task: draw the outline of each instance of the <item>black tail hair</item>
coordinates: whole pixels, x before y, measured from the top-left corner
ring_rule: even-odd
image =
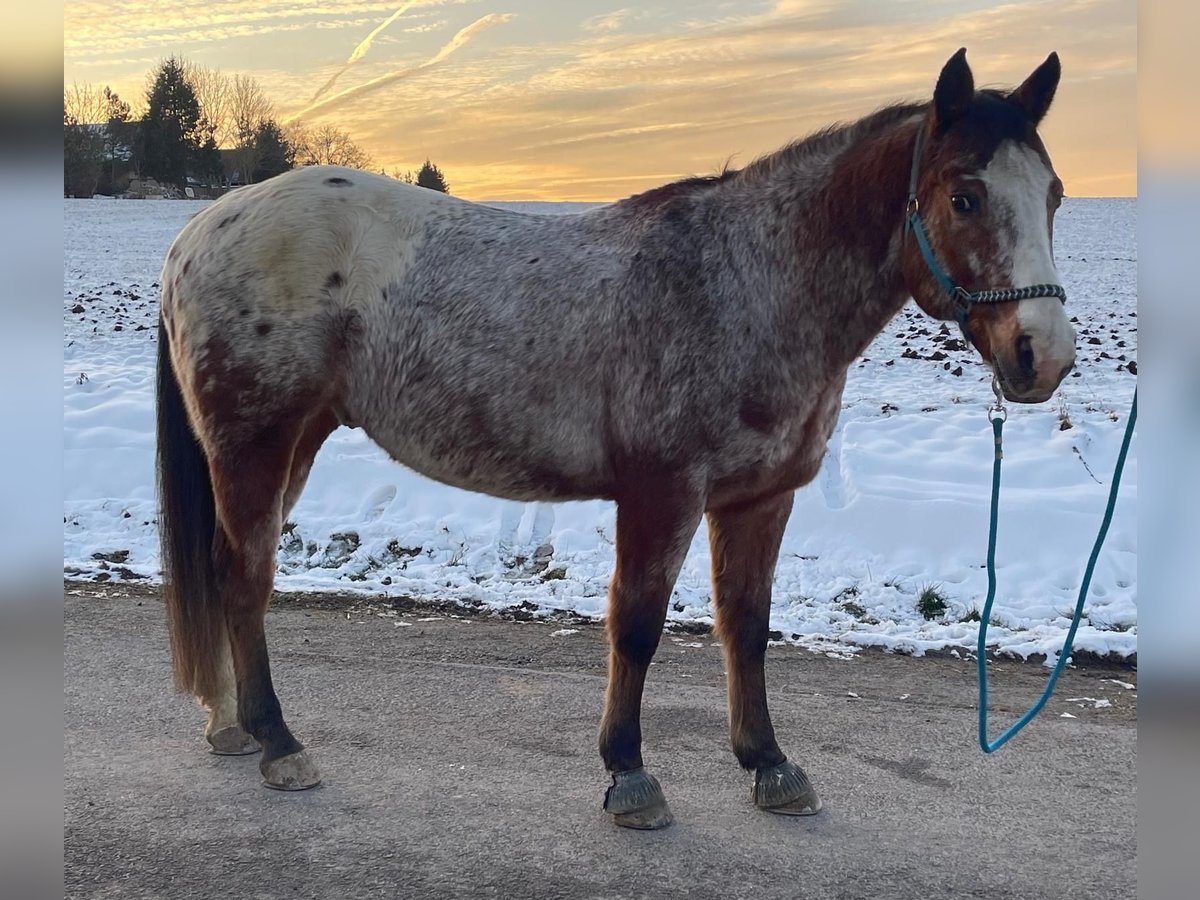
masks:
[[[167,331],[160,316],[158,332],[157,374],[157,437],[156,460],[162,566],[175,681],[179,689],[207,699],[215,696],[221,661],[221,641],[227,640],[213,553],[216,519],[215,504],[207,456],[192,430],[172,361]]]

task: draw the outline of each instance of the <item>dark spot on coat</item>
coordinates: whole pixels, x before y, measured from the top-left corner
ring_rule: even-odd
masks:
[[[271,324],[263,322],[257,325],[255,330],[259,336],[264,336],[270,332],[272,327]]]
[[[182,274],[187,274],[190,268],[192,261],[190,258],[183,263],[182,270]]]
[[[344,279],[341,273],[335,271],[328,276],[324,285],[327,290],[336,288],[342,286],[344,283]]]
[[[534,257],[529,259],[529,264],[533,264],[538,262],[539,261],[539,257]]]
[[[219,230],[235,222],[240,217],[241,213],[238,212],[224,218],[217,226]]]
[[[747,396],[743,400],[739,409],[739,417],[744,424],[757,431],[764,433],[769,432],[775,423],[775,416],[768,403],[759,397]]]
[[[348,179],[338,176],[334,176],[326,179],[325,182],[326,184],[342,186],[343,185],[351,185],[351,183]]]
[[[239,309],[239,316],[245,317],[250,315],[250,310],[246,308],[241,308],[243,309]]]

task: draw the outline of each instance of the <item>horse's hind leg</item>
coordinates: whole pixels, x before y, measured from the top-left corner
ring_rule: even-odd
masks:
[[[793,495],[789,492],[744,506],[708,512],[708,520],[713,573],[716,628],[724,649],[728,683],[729,720],[733,750],[742,767],[756,771],[753,798],[758,807],[782,814],[805,815],[817,813],[822,806],[804,771],[785,757],[777,743],[767,707],[764,660],[768,638],[771,587],[783,532],[792,507]]]
[[[238,694],[232,649],[227,628],[220,644],[223,653],[217,669],[216,688],[213,697],[200,697],[201,704],[210,710],[205,735],[213,753],[220,755],[244,755],[260,751],[260,745],[240,724],[238,718]],[[301,493],[317,449],[337,422],[332,422],[327,428],[320,422],[317,427],[306,430],[295,450],[288,480],[281,503],[281,520],[287,516]]]
[[[220,643],[223,653],[218,665],[216,688],[212,696],[202,696],[198,699],[210,712],[204,735],[216,755],[244,755],[258,752],[261,745],[238,723],[237,704],[237,691],[231,647],[227,631]]]
[[[315,437],[310,424],[298,428],[281,425],[261,430],[254,438],[223,449],[221,455],[210,458],[219,528],[213,546],[218,570],[223,574],[222,598],[237,688],[237,709],[239,725],[263,746],[260,768],[267,786],[292,791],[315,786],[321,780],[316,768],[286,725],[272,684],[263,622],[273,585],[277,545],[281,529],[285,499],[293,503],[318,447],[330,429]],[[299,485],[292,487],[293,474],[299,474]]]
[[[662,828],[672,822],[659,782],[644,771],[641,750],[640,708],[647,669],[659,643],[672,588],[700,518],[702,501],[689,490],[646,484],[618,499],[616,538],[616,566],[610,589],[607,627],[610,646],[608,683],[599,739],[600,753],[614,781],[606,793],[604,807],[618,825],[642,829]]]
[[[199,697],[200,701],[210,712],[205,731],[205,736],[214,753],[220,755],[244,755],[260,751],[260,745],[238,722],[237,686],[231,646],[226,629],[225,639],[220,642],[224,653],[218,665],[215,691],[211,697]],[[317,452],[324,441],[337,426],[338,420],[330,411],[313,417],[302,433],[294,450],[287,483],[281,503],[281,519],[285,519],[300,496]]]

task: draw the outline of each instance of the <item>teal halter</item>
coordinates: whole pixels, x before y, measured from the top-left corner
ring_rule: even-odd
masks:
[[[917,191],[919,167],[924,136],[924,125],[918,127],[912,162],[903,237],[907,238],[910,231],[914,234],[924,261],[937,282],[955,304],[957,320],[964,333],[969,337],[966,327],[966,320],[972,306],[979,304],[1017,301],[1038,297],[1056,297],[1065,304],[1067,296],[1065,289],[1060,284],[1039,284],[1026,287],[989,290],[969,291],[954,282],[937,261],[920,218]]]

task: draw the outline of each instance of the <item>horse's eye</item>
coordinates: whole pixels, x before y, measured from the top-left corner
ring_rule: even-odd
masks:
[[[954,211],[960,214],[971,214],[977,212],[980,206],[978,198],[974,194],[968,193],[956,193],[951,195],[951,204]]]

